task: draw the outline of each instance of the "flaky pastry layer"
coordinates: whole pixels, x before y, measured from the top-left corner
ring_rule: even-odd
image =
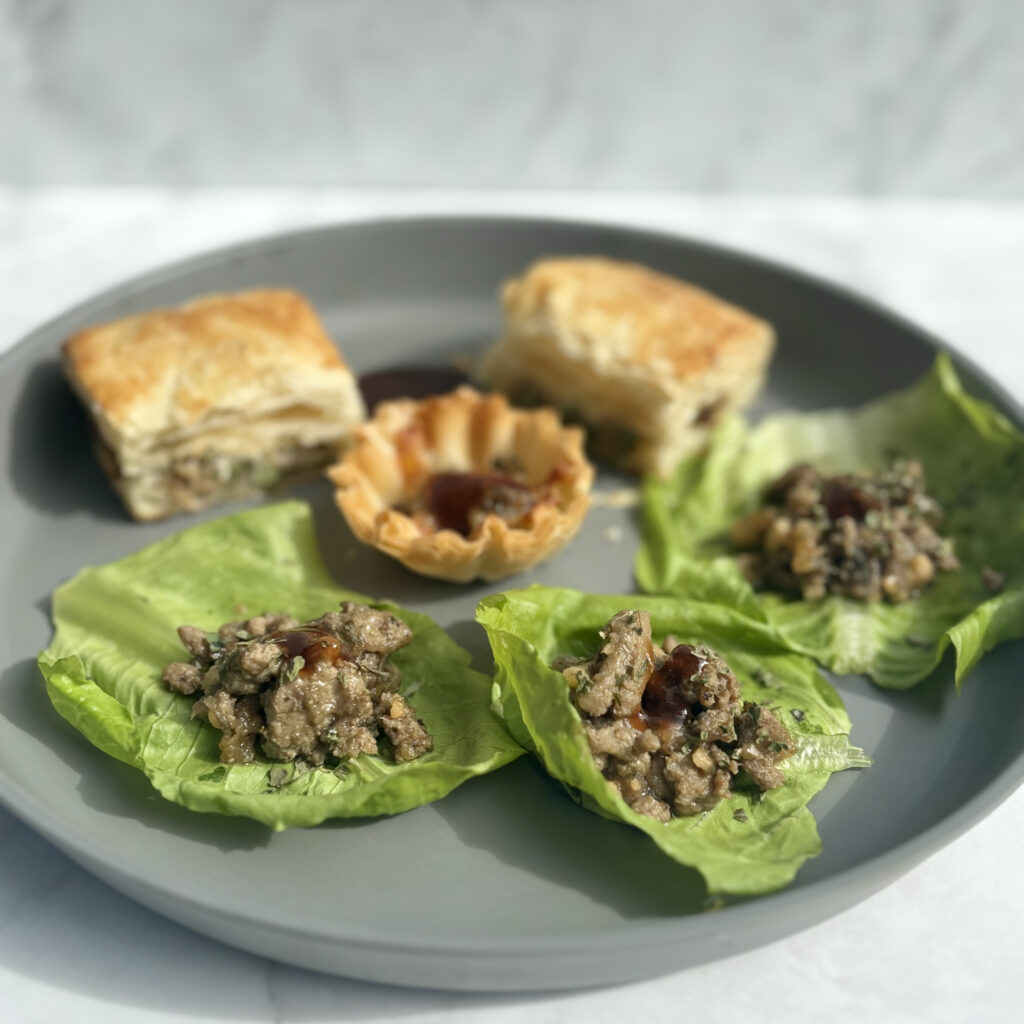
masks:
[[[541,261],[503,288],[506,332],[486,355],[480,370],[480,380],[521,400],[532,399],[556,405],[587,424],[593,434],[601,434],[601,454],[627,470],[668,475],[683,456],[702,446],[712,425],[726,412],[748,403],[760,388],[775,344],[771,325],[701,289],[638,265],[597,258],[564,258]]]
[[[502,395],[484,395],[466,386],[449,394],[417,401],[402,399],[380,404],[372,420],[358,430],[352,445],[341,460],[328,471],[338,507],[357,538],[393,557],[417,573],[458,582],[500,579],[523,570],[549,557],[576,536],[587,512],[594,469],[583,454],[583,431],[563,425],[552,409],[523,410],[511,407]],[[425,532],[411,516],[395,507],[409,503],[437,473],[486,473],[509,461],[516,463],[526,487],[542,489],[546,497],[532,507],[525,527],[511,525],[499,515],[490,512],[468,537],[448,528]]]

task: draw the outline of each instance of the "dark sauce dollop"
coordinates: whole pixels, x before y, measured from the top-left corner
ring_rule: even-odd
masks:
[[[523,514],[533,503],[531,490],[523,484],[508,476],[490,473],[462,473],[450,472],[434,474],[429,480],[424,497],[426,510],[436,521],[438,529],[451,529],[466,537],[472,530],[471,514],[475,509],[506,516]]]
[[[444,394],[470,381],[466,374],[452,367],[427,367],[405,366],[362,375],[359,380],[359,386],[368,411],[372,412],[380,402],[397,398],[421,399],[430,396]]]
[[[843,517],[850,517],[861,523],[869,511],[881,509],[881,502],[847,477],[837,477],[827,484],[822,497],[822,502],[830,519],[834,522]]]
[[[685,726],[694,716],[693,706],[686,694],[693,688],[684,686],[686,682],[702,672],[708,660],[700,656],[694,647],[688,644],[680,644],[675,647],[663,665],[652,673],[647,682],[641,698],[641,707],[629,718],[632,725],[639,729],[668,725],[680,727]]]
[[[321,664],[336,664],[344,654],[341,642],[338,637],[329,631],[315,626],[305,626],[276,631],[259,638],[259,642],[276,645],[289,659],[302,657],[304,665],[299,674],[313,671]]]

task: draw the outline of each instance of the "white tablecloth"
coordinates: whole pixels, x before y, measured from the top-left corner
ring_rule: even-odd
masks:
[[[1018,1019],[1024,884],[1019,852],[1024,846],[1024,792],[1019,792],[978,826],[884,891],[838,917],[788,939],[735,958],[618,989],[550,996],[484,996],[399,990],[316,975],[241,953],[172,925],[100,883],[7,813],[0,810],[0,1020],[22,1022],[270,1021],[535,1022],[680,1020],[695,1014],[735,1021],[962,1021]],[[1024,276],[1024,205],[822,199],[775,199],[616,194],[584,195],[411,192],[86,190],[0,191],[0,351],[64,307],[130,275],[215,245],[282,229],[354,218],[441,211],[555,215],[635,224],[680,232],[772,256],[864,292],[935,332],[994,374],[1019,399],[1024,399],[1024,335],[1019,312]]]

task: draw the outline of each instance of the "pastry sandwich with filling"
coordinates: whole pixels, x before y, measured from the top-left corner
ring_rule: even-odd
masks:
[[[553,403],[586,426],[594,455],[632,472],[669,475],[682,457],[702,447],[711,428],[724,413],[747,404],[760,389],[776,342],[773,328],[765,321],[697,287],[639,265],[602,258],[581,257],[543,259],[503,287],[505,333],[484,357],[479,374],[482,382],[522,402]]]
[[[131,515],[138,520],[154,520],[266,489],[283,479],[303,475],[334,460],[366,413],[356,379],[328,337],[310,303],[293,291],[265,289],[199,298],[176,308],[149,312],[84,330],[67,341],[63,350],[66,374],[92,417],[100,462]]]

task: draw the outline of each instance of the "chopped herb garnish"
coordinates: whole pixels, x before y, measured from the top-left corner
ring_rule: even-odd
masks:
[[[417,679],[402,687],[400,691],[403,696],[410,696],[420,689],[423,684],[422,679]]]
[[[741,808],[736,808],[733,812],[733,819],[741,823],[746,823],[749,819],[745,811]]]
[[[594,683],[593,678],[586,674],[585,670],[580,669],[569,674],[569,678],[579,694],[586,694],[592,690]]]
[[[302,655],[297,655],[292,660],[288,669],[288,676],[289,680],[293,680],[297,678],[299,674],[305,665],[305,660]]]
[[[801,709],[797,708],[793,708],[789,711],[794,720],[798,722],[802,722],[806,718],[806,713]]]
[[[211,649],[212,654],[215,656],[224,648],[224,639],[216,632],[206,632],[205,635]]]

